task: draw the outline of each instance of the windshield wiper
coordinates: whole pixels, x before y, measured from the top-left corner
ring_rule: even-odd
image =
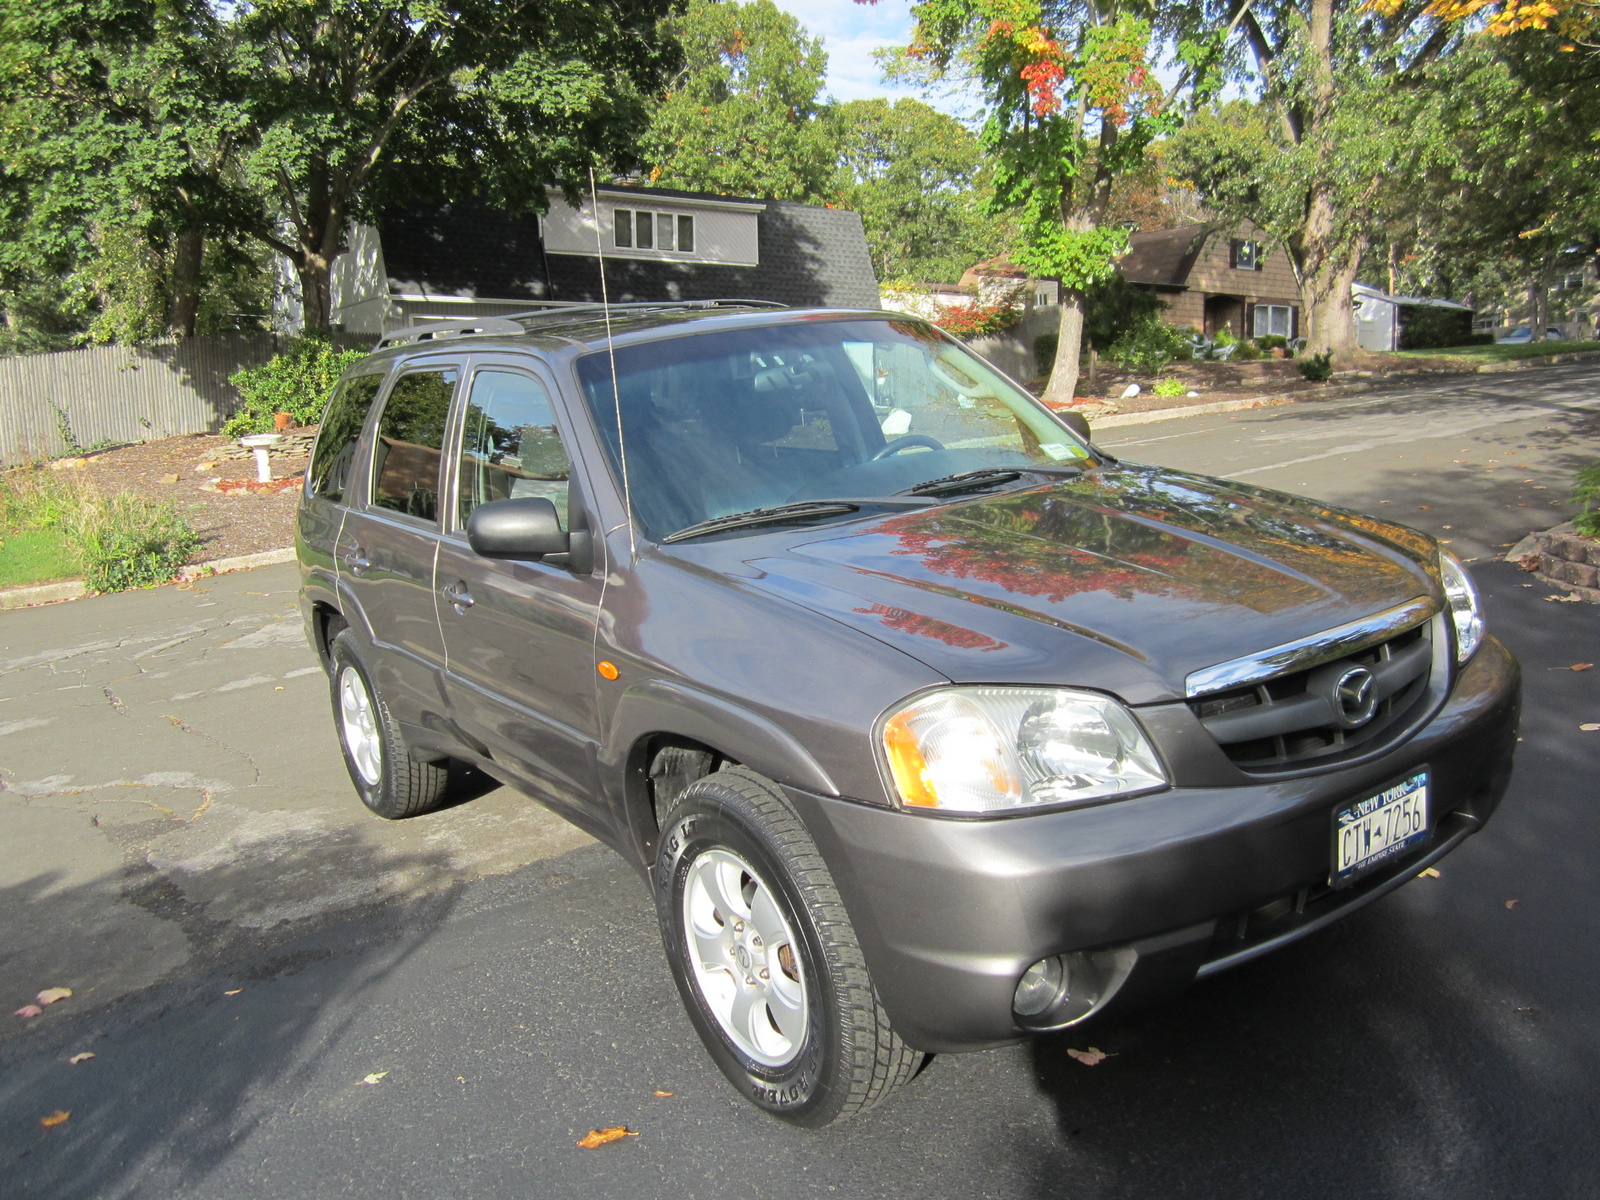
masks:
[[[722,530],[815,517],[837,515],[858,511],[861,504],[847,501],[808,501],[760,508],[713,518],[688,526],[662,538],[662,543],[671,543]]]
[[[760,508],[709,519],[681,529],[662,538],[662,543],[671,543],[722,530],[815,517],[838,515],[859,511],[862,507],[919,508],[927,506],[931,501],[915,496],[892,496],[812,500]]]
[[[929,496],[947,494],[973,488],[989,486],[1018,480],[1025,474],[1038,474],[1053,475],[1079,473],[1080,468],[1066,467],[1027,466],[1018,468],[983,468],[926,481],[905,489],[900,494]]]

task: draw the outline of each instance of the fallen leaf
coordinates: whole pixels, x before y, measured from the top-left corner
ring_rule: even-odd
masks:
[[[73,993],[70,988],[56,987],[39,992],[35,1001],[42,1006],[48,1006],[58,1001],[71,997]]]
[[[273,689],[276,690],[285,690],[283,686],[278,686]]]
[[[234,989],[223,992],[224,996],[232,996],[240,994],[243,989]]]
[[[1565,594],[1557,596],[1549,596],[1545,597],[1546,601],[1569,603],[1580,603],[1582,598],[1574,594]]]
[[[1431,510],[1432,506],[1422,505],[1418,507],[1421,510]]]
[[[1440,872],[1431,866],[1419,872],[1418,877],[1440,878]]]
[[[659,1090],[654,1091],[654,1096],[665,1098],[674,1096],[673,1091]]]
[[[45,1128],[52,1128],[64,1123],[70,1118],[70,1111],[61,1110],[57,1110],[40,1120],[40,1124]]]
[[[1591,663],[1576,663],[1571,666],[1570,670],[1577,672],[1585,671],[1592,668],[1595,664]]]
[[[592,1130],[576,1143],[579,1148],[593,1149],[630,1136],[638,1137],[639,1133],[628,1130],[626,1126],[607,1127],[603,1130]]]
[[[387,1071],[370,1073],[361,1080],[356,1082],[356,1086],[369,1086],[378,1084],[389,1072]]]
[[[1600,723],[1584,723],[1579,726],[1580,730],[1589,732],[1600,731]]]
[[[1104,1052],[1092,1046],[1086,1051],[1068,1048],[1068,1055],[1083,1064],[1089,1066],[1094,1066],[1111,1056]]]
[[[81,1052],[72,1056],[68,1060],[69,1064],[76,1065],[94,1058],[95,1054],[92,1052]]]
[[[1505,902],[1505,907],[1508,909],[1514,909],[1519,902],[1519,899],[1512,899]]]
[[[1445,530],[1449,530],[1453,529],[1453,525],[1442,525],[1441,528]]]
[[[15,1011],[14,1015],[24,1018],[32,1018],[41,1015],[43,1010],[40,1006],[34,1004],[30,1004],[22,1007]]]

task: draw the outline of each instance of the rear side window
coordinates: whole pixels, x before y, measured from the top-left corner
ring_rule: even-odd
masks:
[[[384,376],[376,373],[347,380],[339,386],[327,404],[309,473],[309,485],[312,493],[334,502],[341,502],[351,481],[354,459],[360,434]]]
[[[454,367],[404,374],[392,387],[380,419],[374,456],[371,504],[430,522],[437,520],[440,470],[445,429],[451,397],[459,374]]]

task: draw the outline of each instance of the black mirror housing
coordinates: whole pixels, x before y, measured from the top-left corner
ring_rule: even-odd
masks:
[[[546,497],[518,497],[485,503],[474,509],[467,523],[467,540],[475,552],[486,557],[538,560],[547,555],[564,554],[571,550],[571,537],[562,527],[554,503]]]

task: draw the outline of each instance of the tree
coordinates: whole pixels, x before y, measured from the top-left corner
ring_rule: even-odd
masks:
[[[330,275],[350,222],[397,203],[472,194],[523,210],[543,207],[547,183],[560,184],[575,198],[589,168],[626,168],[635,163],[639,131],[647,124],[648,100],[676,64],[676,51],[656,30],[674,0],[616,0],[603,6],[575,0],[459,0],[447,7],[420,0],[255,0],[232,19],[254,59],[243,64],[250,144],[243,171],[263,197],[254,235],[287,257],[298,275],[307,329],[326,330],[330,319]]]
[[[1009,239],[1003,220],[981,209],[992,190],[978,140],[961,122],[909,97],[892,103],[882,99],[852,101],[839,107],[835,116],[842,142],[835,196],[843,206],[861,214],[877,278],[953,283],[973,264],[1009,250]]]
[[[651,121],[647,141],[651,182],[679,188],[774,199],[822,202],[829,198],[838,151],[835,128],[820,97],[828,61],[820,41],[809,36],[799,23],[769,0],[691,0],[682,16],[663,21],[663,32],[681,42],[685,62]]]
[[[1175,19],[1158,29],[1148,6],[1128,0],[924,0],[912,9],[917,22],[913,42],[896,63],[898,72],[930,83],[957,73],[981,88],[990,110],[980,143],[994,164],[994,208],[1016,211],[1021,244],[1012,259],[1031,274],[1061,279],[1062,319],[1055,364],[1045,395],[1052,401],[1070,400],[1077,382],[1086,290],[1110,276],[1127,245],[1127,230],[1106,220],[1115,180],[1141,165],[1152,139],[1171,128],[1177,114],[1152,73],[1165,38],[1180,33]],[[1188,83],[1214,60],[1218,43],[1184,36],[1179,44]]]

